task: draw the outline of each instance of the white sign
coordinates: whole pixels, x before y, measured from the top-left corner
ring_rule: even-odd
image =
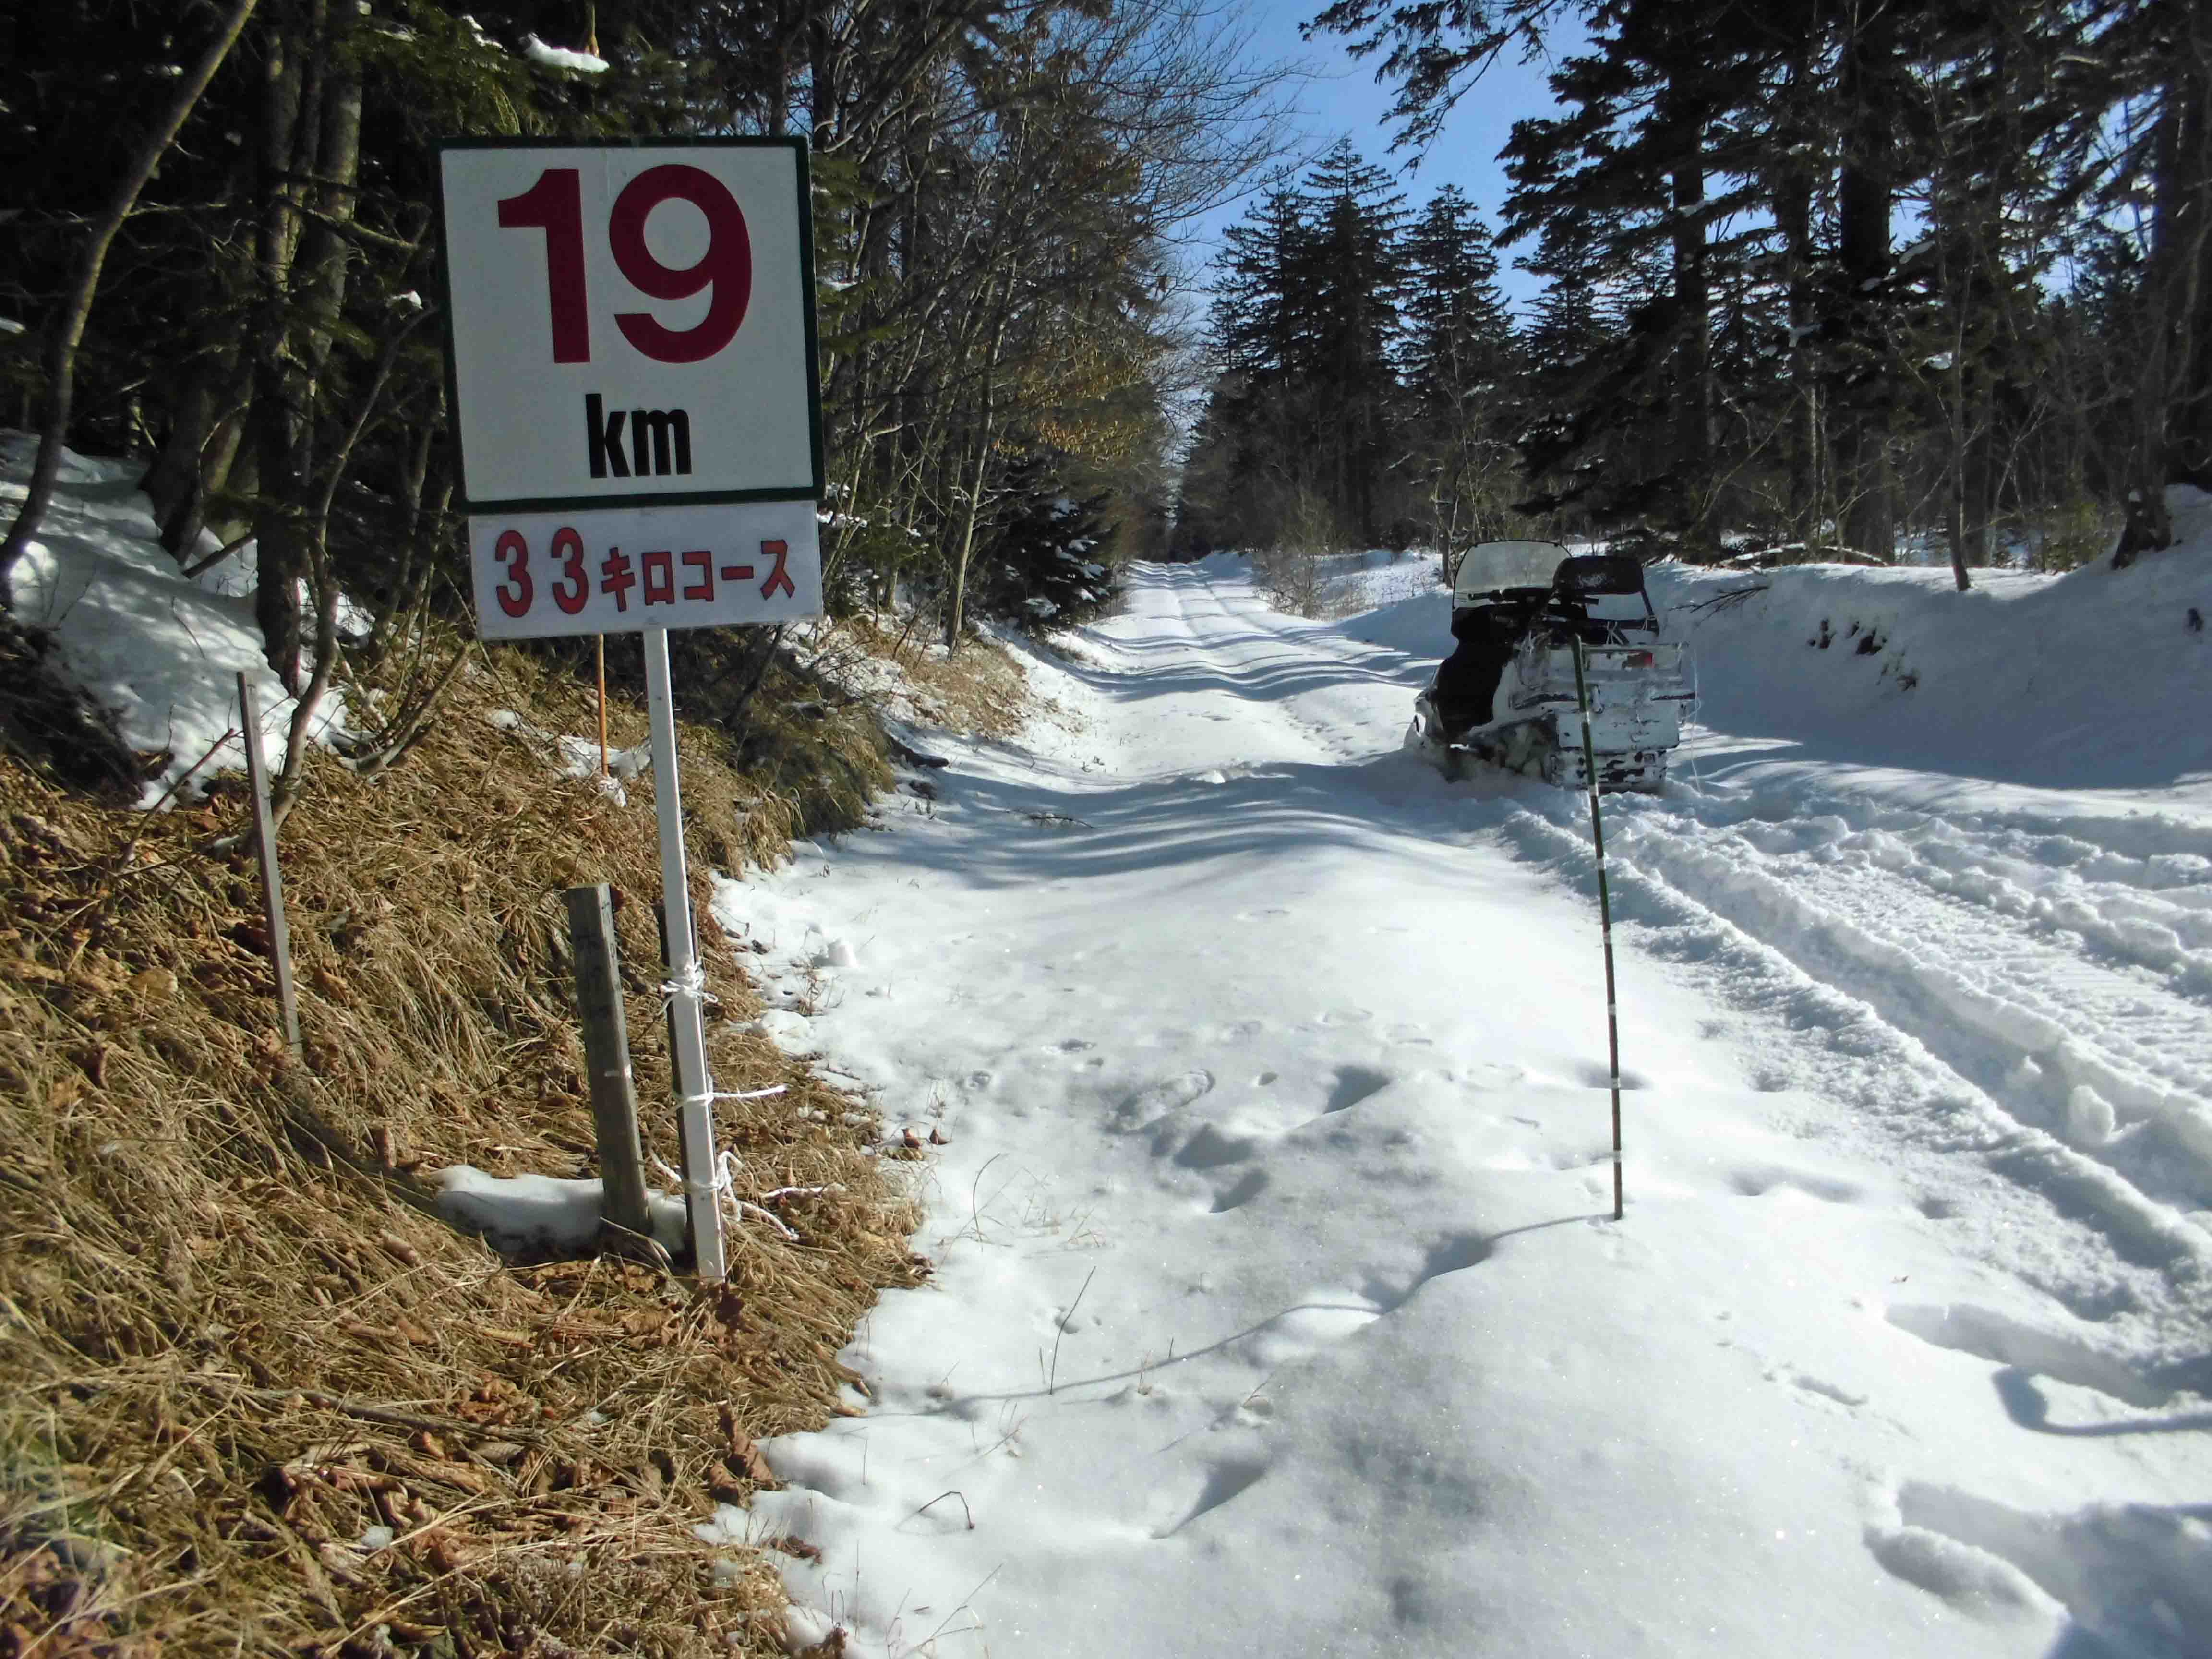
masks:
[[[452,387],[464,495],[471,512],[577,508],[605,504],[819,499],[822,477],[805,143],[794,137],[594,146],[560,143],[447,143],[439,153]]]
[[[821,614],[821,565],[815,504],[811,501],[605,508],[585,513],[473,514],[469,520],[471,564],[480,633],[486,639],[513,639],[792,621]]]

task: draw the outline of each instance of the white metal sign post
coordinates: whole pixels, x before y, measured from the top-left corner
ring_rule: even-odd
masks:
[[[438,155],[451,388],[480,633],[490,639],[641,632],[647,670],[685,1192],[699,1274],[710,1280],[726,1276],[696,933],[689,899],[666,635],[671,628],[779,623],[821,614],[821,566],[815,504],[823,494],[805,149],[795,137],[605,145],[453,141]]]

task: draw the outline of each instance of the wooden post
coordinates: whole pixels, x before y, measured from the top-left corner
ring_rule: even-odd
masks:
[[[566,894],[579,1011],[582,1019],[602,1193],[602,1221],[633,1234],[650,1237],[637,1109],[622,999],[611,889],[604,884],[567,890]]]
[[[283,1028],[290,1057],[296,1063],[303,1054],[277,856],[270,811],[257,701],[249,675],[242,672],[236,675],[264,908],[264,916]]]
[[[643,631],[655,799],[662,871],[669,1007],[672,1030],[672,1073],[679,1109],[685,1195],[697,1273],[703,1280],[720,1281],[726,1267],[719,1197],[714,1187],[716,1170],[713,1122],[713,1085],[706,1066],[700,980],[684,842],[675,726],[665,629],[651,628]]]

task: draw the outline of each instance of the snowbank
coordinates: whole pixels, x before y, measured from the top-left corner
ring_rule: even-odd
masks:
[[[1760,572],[1712,571],[1667,562],[1648,571],[1649,588],[1671,632],[1692,644],[1706,739],[1695,745],[1699,763],[1753,769],[1778,763],[1919,772],[2026,788],[2160,793],[2160,809],[2212,808],[2212,727],[2202,717],[2212,685],[2212,496],[2182,486],[2170,492],[2177,544],[2116,571],[2106,559],[2061,576],[1977,569],[1970,592],[1957,592],[1948,569],[1809,565]],[[1449,604],[1431,559],[1361,554],[1332,574],[1334,608],[1357,611],[1332,629],[1346,640],[1402,653],[1408,672],[1448,653]],[[1242,569],[1234,555],[1200,563],[1217,580]]]
[[[604,1189],[599,1180],[561,1179],[533,1175],[500,1178],[466,1164],[449,1166],[435,1174],[438,1213],[456,1229],[480,1235],[502,1253],[530,1256],[586,1256],[598,1250]],[[687,1249],[687,1221],[683,1200],[648,1189],[647,1200],[653,1237],[672,1255]]]
[[[2118,571],[2103,560],[2059,577],[1976,570],[1971,592],[1956,592],[1948,570],[1863,568],[1827,564],[1725,574],[1665,564],[1650,573],[1654,600],[1696,650],[1705,723],[1723,732],[1786,740],[1812,751],[1802,757],[1899,767],[2047,788],[2141,789],[2212,783],[2212,727],[2202,716],[2212,688],[2212,641],[2203,629],[2212,608],[2212,497],[2182,488],[2172,493],[2178,544]]]
[[[256,685],[264,753],[271,766],[280,764],[295,702],[266,664],[252,611],[253,567],[249,547],[194,582],[162,547],[148,498],[136,486],[139,465],[65,453],[55,496],[38,533],[10,574],[11,604],[18,622],[53,634],[64,673],[115,717],[125,744],[144,755],[167,757],[150,770],[143,800],[151,805],[197,763],[196,781],[243,767],[235,675],[245,671]],[[0,519],[11,522],[22,498],[36,441],[19,433],[0,440]],[[315,735],[325,742],[345,723],[344,700],[333,690],[319,710]]]

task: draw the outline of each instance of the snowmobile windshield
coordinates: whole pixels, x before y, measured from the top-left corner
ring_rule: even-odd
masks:
[[[1531,541],[1505,541],[1478,544],[1463,554],[1454,582],[1454,605],[1459,608],[1492,603],[1505,593],[1551,591],[1562,562],[1569,559],[1565,549],[1554,543]]]

